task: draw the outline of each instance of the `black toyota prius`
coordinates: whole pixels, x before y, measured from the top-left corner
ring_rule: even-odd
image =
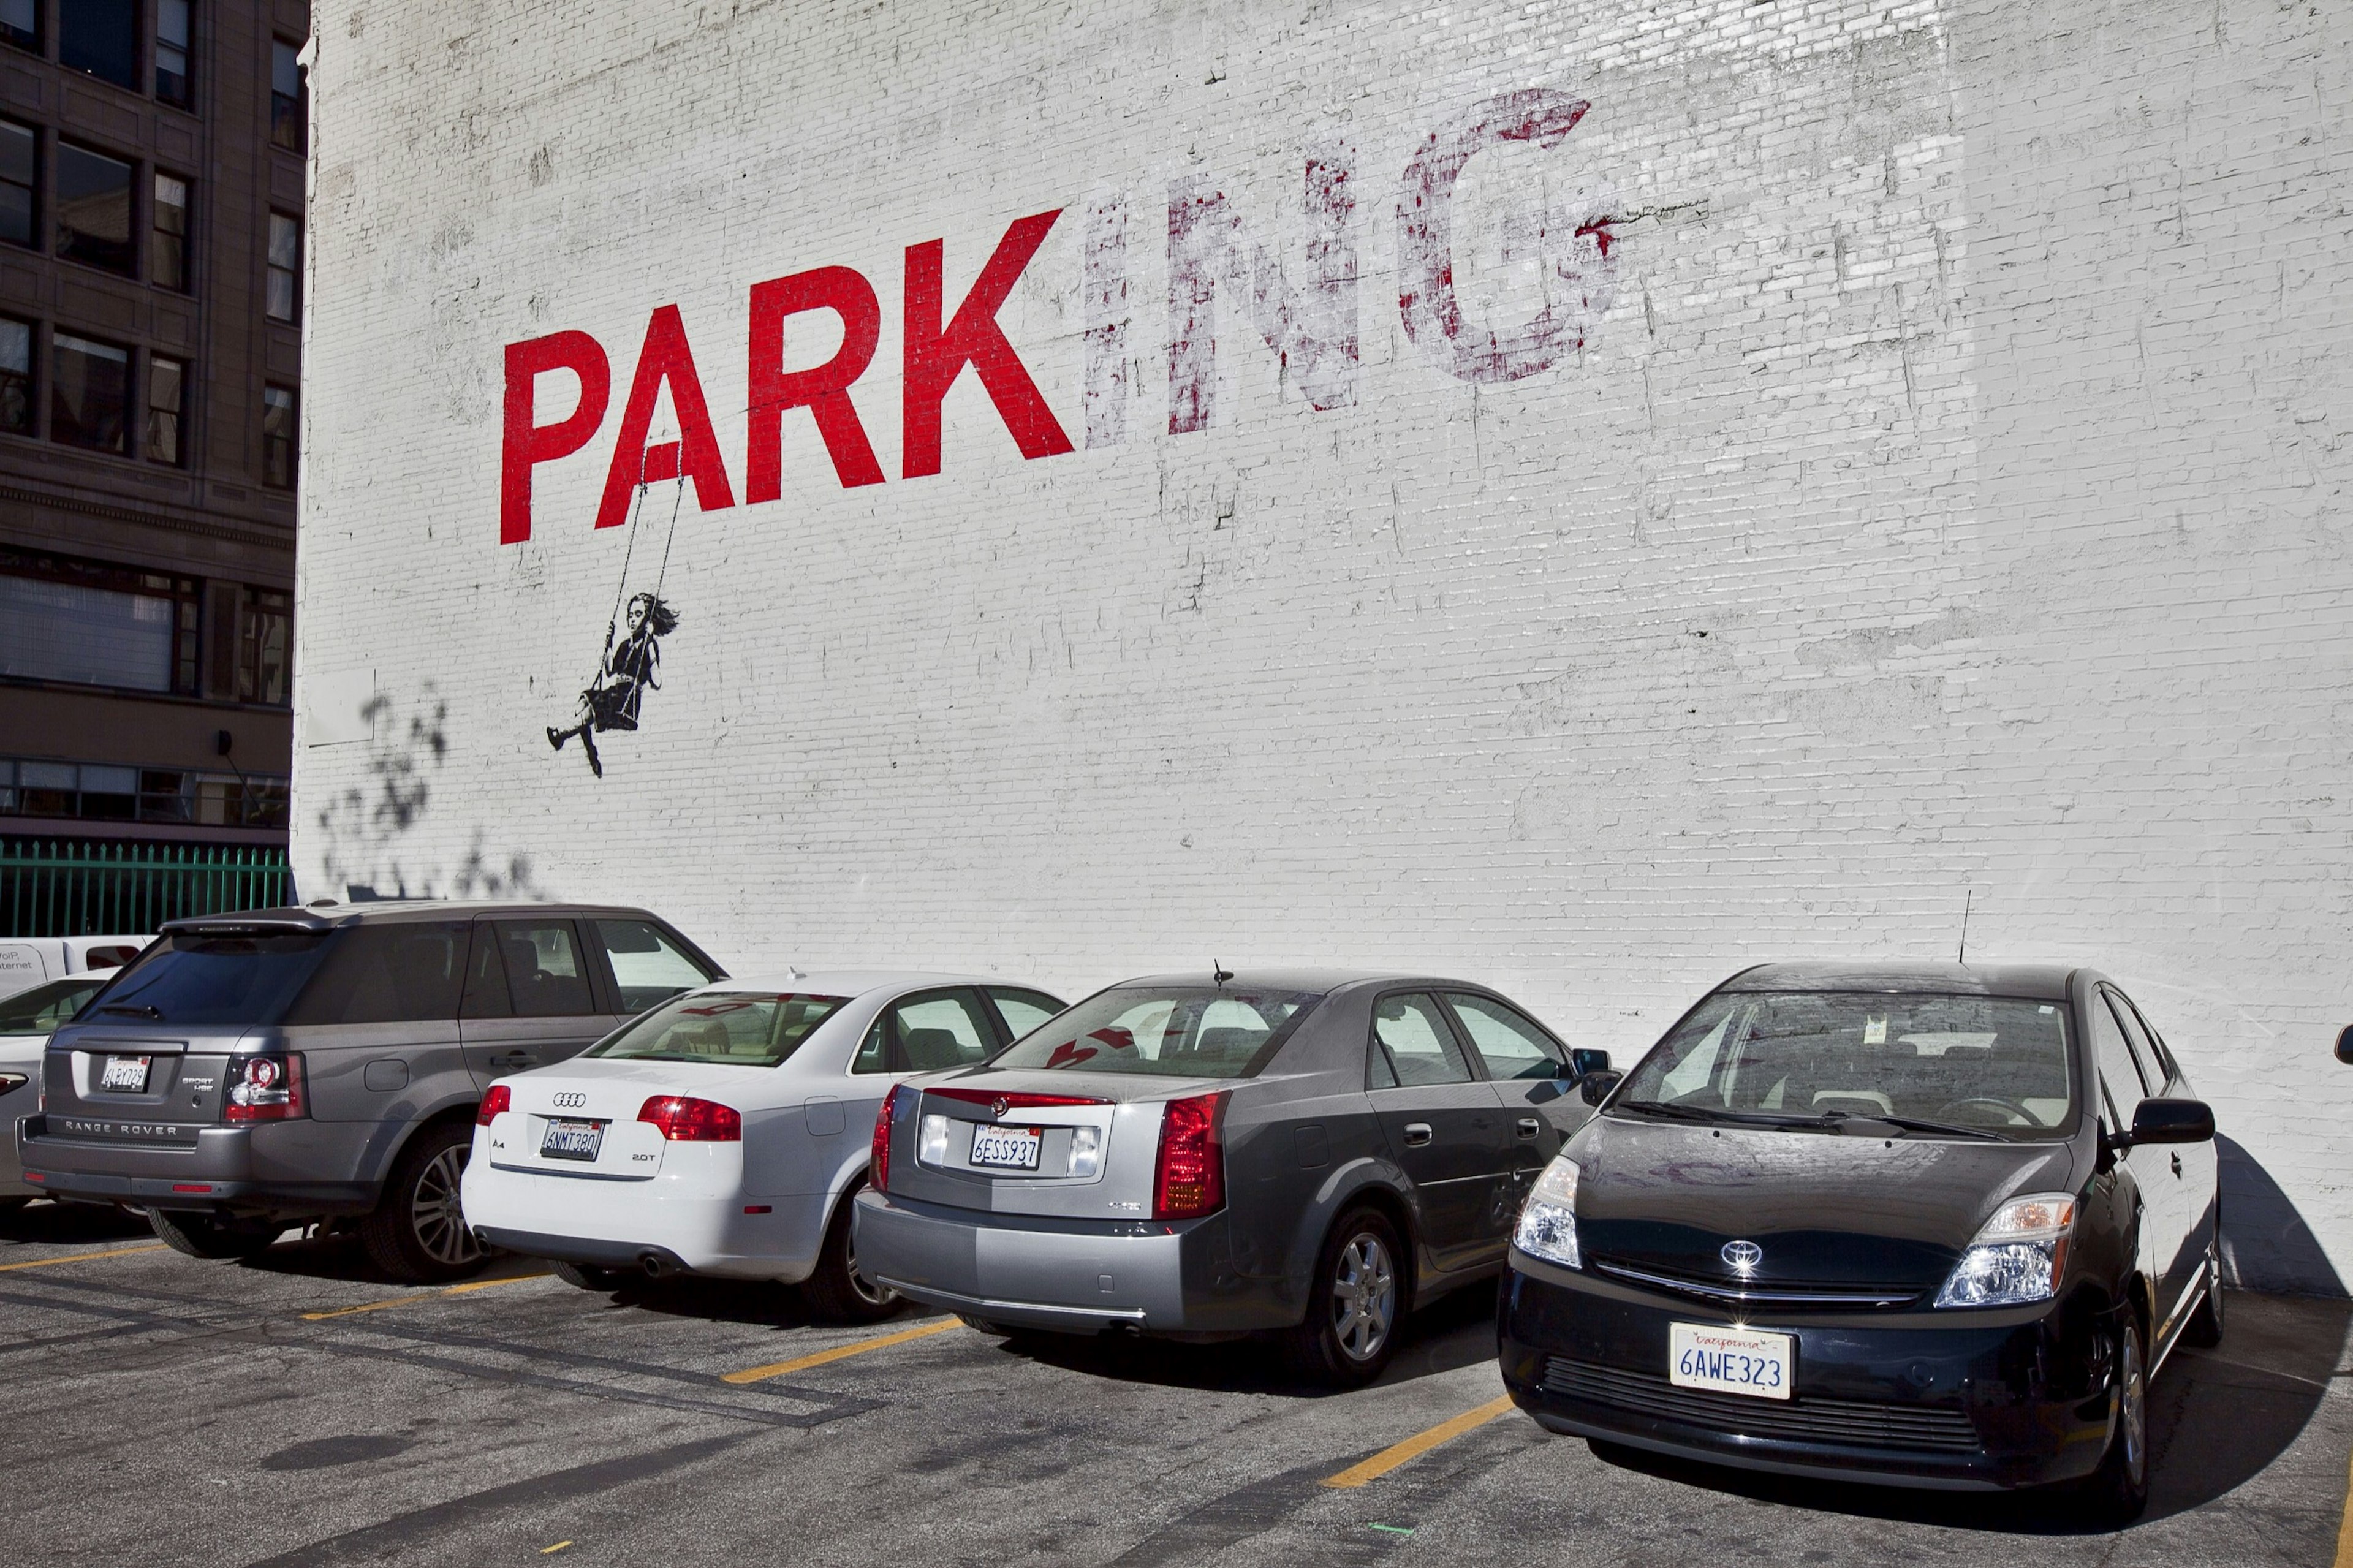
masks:
[[[1499,1308],[1502,1372],[1515,1400],[1548,1429],[1673,1455],[1795,1475],[1957,1489],[2006,1489],[2075,1481],[2107,1520],[2131,1518],[2147,1500],[2147,1388],[2177,1342],[2218,1343],[2222,1325],[2213,1123],[2159,1035],[2116,984],[2086,968],[1778,964],[1749,969],[1709,993],[1624,1077],[1591,1074],[1579,1090],[1599,1108],[1540,1176],[1520,1213]]]

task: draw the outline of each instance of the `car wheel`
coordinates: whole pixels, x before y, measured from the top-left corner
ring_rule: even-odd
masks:
[[[166,1245],[188,1256],[211,1260],[242,1260],[259,1256],[272,1245],[284,1227],[270,1222],[223,1222],[202,1215],[153,1210],[147,1215],[153,1234]]]
[[[1285,1356],[1294,1372],[1311,1381],[1333,1386],[1352,1386],[1371,1381],[1386,1365],[1393,1351],[1403,1297],[1398,1276],[1401,1249],[1393,1226],[1379,1212],[1367,1208],[1346,1212],[1327,1236],[1319,1258],[1305,1320],[1285,1336]]]
[[[2211,1248],[2207,1264],[2208,1285],[2201,1303],[2181,1331],[2183,1342],[2196,1348],[2211,1349],[2222,1344],[2225,1324],[2225,1289],[2220,1268],[2219,1247],[2218,1244]]]
[[[2137,1517],[2146,1509],[2148,1489],[2147,1395],[2144,1331],[2136,1314],[2128,1310],[2124,1315],[2116,1347],[2117,1412],[2108,1447],[2087,1487],[2092,1511],[2103,1524],[2117,1528]]]
[[[376,1208],[361,1221],[360,1234],[372,1262],[399,1281],[430,1283],[458,1279],[479,1268],[490,1251],[466,1225],[459,1201],[459,1184],[470,1151],[472,1126],[451,1123],[429,1128],[415,1139],[397,1160]]]
[[[904,1300],[894,1289],[867,1279],[857,1270],[852,1202],[859,1189],[853,1185],[837,1205],[815,1269],[801,1287],[804,1299],[818,1317],[832,1322],[855,1323],[876,1321],[897,1311]]]
[[[626,1277],[617,1271],[596,1266],[557,1261],[552,1265],[553,1273],[562,1280],[582,1289],[600,1293],[608,1293],[620,1289]]]

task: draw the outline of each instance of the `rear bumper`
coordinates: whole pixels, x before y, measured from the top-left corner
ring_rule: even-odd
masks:
[[[666,1149],[659,1174],[643,1181],[548,1173],[492,1163],[479,1129],[460,1194],[468,1226],[494,1245],[526,1255],[607,1268],[637,1268],[649,1252],[664,1259],[664,1268],[721,1277],[800,1282],[813,1271],[822,1245],[828,1202],[825,1194],[748,1198],[740,1191],[741,1144],[674,1143]]]
[[[858,1194],[855,1241],[860,1271],[919,1302],[1016,1327],[1080,1334],[1118,1328],[1163,1334],[1232,1334],[1286,1324],[1269,1311],[1258,1281],[1243,1281],[1230,1269],[1223,1215],[1187,1222],[1060,1220],[957,1209],[866,1191]]]
[[[1672,1388],[1667,1379],[1671,1323],[1726,1324],[1730,1317],[1696,1300],[1687,1301],[1537,1263],[1515,1252],[1498,1306],[1501,1373],[1514,1401],[1550,1430],[1707,1462],[1825,1479],[1957,1489],[2004,1489],[2077,1479],[2094,1470],[2105,1448],[2113,1406],[2106,1366],[2089,1317],[2052,1306],[1943,1314],[1915,1310],[1749,1321],[1745,1326],[1797,1337],[1794,1395],[1788,1403]]]
[[[350,1170],[376,1124],[296,1121],[251,1126],[203,1128],[191,1143],[133,1146],[50,1135],[46,1116],[35,1113],[16,1121],[15,1154],[26,1189],[67,1199],[191,1211],[220,1209],[295,1217],[368,1212],[377,1202],[378,1184],[310,1179],[319,1170]]]

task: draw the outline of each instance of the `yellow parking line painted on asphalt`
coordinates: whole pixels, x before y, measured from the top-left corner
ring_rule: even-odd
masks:
[[[575,1542],[570,1540],[565,1540],[538,1550],[541,1554],[545,1555],[554,1553],[573,1546]]]
[[[2348,1463],[2348,1493],[2341,1520],[2339,1535],[2334,1561],[2335,1568],[2353,1568],[2353,1463]]]
[[[894,1333],[877,1336],[783,1362],[758,1366],[723,1374],[721,1381],[733,1384],[749,1384],[812,1368],[852,1356],[963,1328],[961,1320],[951,1318],[944,1321],[927,1324]]]
[[[106,1258],[165,1249],[163,1243],[153,1243],[89,1253],[0,1264],[0,1271],[8,1271]]]
[[[315,1321],[396,1308],[416,1302],[470,1293],[518,1281],[548,1278],[544,1271],[470,1282],[438,1291],[425,1292],[339,1309],[301,1313],[303,1321]]]
[[[1507,1413],[1514,1406],[1508,1394],[1416,1435],[1323,1480],[1322,1485],[1331,1488],[1360,1488],[1426,1452],[1463,1435]]]

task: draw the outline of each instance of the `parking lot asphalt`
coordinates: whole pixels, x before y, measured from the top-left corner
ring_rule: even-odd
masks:
[[[1259,1347],[997,1341],[927,1313],[855,1329],[810,1324],[789,1291],[692,1281],[591,1295],[512,1258],[456,1289],[386,1286],[350,1241],[288,1239],[255,1263],[206,1264],[163,1248],[123,1215],[38,1204],[0,1220],[0,1396],[5,1396],[0,1557],[38,1564],[649,1563],[1773,1563],[2353,1564],[2339,1544],[2353,1437],[2347,1303],[2238,1295],[2223,1348],[2179,1353],[2153,1389],[2153,1504],[2122,1533],[2081,1531],[2061,1501],[1814,1485],[1668,1462],[1550,1436],[1497,1401],[1490,1292],[1467,1292],[1423,1313],[1379,1384],[1343,1394],[1297,1387]]]

